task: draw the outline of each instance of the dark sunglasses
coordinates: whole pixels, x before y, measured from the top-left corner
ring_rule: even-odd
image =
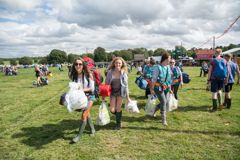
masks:
[[[80,63],[76,63],[73,65],[78,66],[82,66],[84,64]]]
[[[174,62],[169,62],[172,63],[176,63]]]

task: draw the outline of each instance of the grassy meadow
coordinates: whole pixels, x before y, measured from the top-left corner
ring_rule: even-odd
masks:
[[[186,72],[190,74],[192,80],[189,84],[185,84],[182,89],[179,89],[179,109],[167,113],[168,127],[163,127],[160,120],[160,112],[156,118],[144,116],[144,107],[147,101],[144,97],[144,90],[139,89],[135,84],[136,70],[132,71],[129,76],[130,95],[131,99],[138,101],[138,105],[140,110],[140,114],[133,114],[123,111],[122,125],[122,129],[118,131],[113,130],[116,118],[111,115],[111,123],[105,126],[95,126],[97,131],[95,137],[89,137],[90,130],[88,126],[80,142],[76,144],[69,144],[72,138],[77,134],[81,113],[77,112],[69,113],[65,107],[59,105],[59,99],[61,94],[68,90],[67,68],[62,73],[56,68],[49,68],[53,73],[53,77],[49,80],[49,85],[36,88],[32,86],[32,81],[36,79],[35,74],[33,69],[19,69],[19,76],[5,76],[0,72],[0,159],[18,160],[19,159],[74,159],[87,159],[91,160],[96,159],[104,160],[117,159],[175,159],[209,159],[223,160],[240,159],[240,86],[234,85],[232,93],[232,108],[229,110],[225,109],[214,113],[209,112],[212,103],[211,98],[211,93],[206,91],[206,77],[199,77],[199,67],[184,68]],[[98,107],[101,102],[96,101],[92,110],[91,115],[95,123],[98,112]]]

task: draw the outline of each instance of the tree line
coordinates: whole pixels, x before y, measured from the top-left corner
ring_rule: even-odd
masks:
[[[28,57],[26,56],[19,58],[0,59],[0,64],[3,65],[5,60],[6,61],[10,61],[11,66],[12,65],[17,65],[17,63],[21,65],[30,65],[34,63],[35,64],[57,64],[68,63],[72,63],[75,58],[78,57],[82,57],[86,56],[94,59],[95,62],[108,62],[112,60],[113,55],[122,57],[124,60],[129,61],[134,60],[134,55],[138,54],[142,54],[146,58],[152,56],[160,56],[164,53],[166,52],[170,53],[172,57],[176,59],[180,56],[186,56],[195,58],[196,57],[195,48],[190,49],[188,50],[186,49],[182,46],[175,46],[175,50],[166,50],[162,48],[158,48],[154,50],[148,50],[145,48],[139,48],[123,50],[118,50],[111,52],[106,52],[105,48],[99,47],[96,48],[93,53],[87,53],[79,55],[79,54],[70,53],[68,54],[64,51],[57,49],[53,49],[47,56],[43,57]],[[240,44],[236,45],[235,44],[231,44],[228,46],[219,46],[216,48],[222,48],[223,51],[225,51],[233,48],[240,47]]]

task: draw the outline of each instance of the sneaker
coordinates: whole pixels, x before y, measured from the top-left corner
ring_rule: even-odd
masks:
[[[76,136],[76,137],[72,139],[73,144],[74,143],[76,143],[80,140],[80,136]]]

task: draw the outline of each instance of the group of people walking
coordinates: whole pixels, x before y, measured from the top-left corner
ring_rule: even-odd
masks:
[[[181,73],[180,69],[174,65],[175,61],[170,56],[168,53],[164,53],[160,63],[156,65],[153,60],[148,64],[144,67],[144,74],[149,80],[149,94],[156,95],[160,101],[160,104],[156,106],[156,111],[160,109],[162,117],[162,121],[163,125],[167,125],[166,116],[166,107],[169,91],[173,90],[175,97],[178,99],[177,94],[178,87],[182,84],[182,80]],[[116,121],[115,129],[118,130],[121,128],[122,111],[122,107],[123,99],[126,98],[128,102],[131,100],[129,95],[128,82],[128,70],[127,63],[120,57],[115,57],[112,61],[107,70],[107,74],[105,82],[107,85],[111,85],[110,106],[110,112],[115,115]],[[96,99],[94,93],[94,79],[93,75],[87,67],[87,65],[82,58],[78,58],[74,60],[71,70],[70,76],[69,76],[71,80],[80,84],[83,90],[88,98],[88,104],[87,108],[82,111],[82,117],[79,129],[77,136],[71,141],[75,143],[79,141],[87,123],[90,125],[91,131],[91,135],[94,135],[95,131],[94,126],[91,120],[90,111],[92,107],[93,103]],[[169,62],[172,62],[170,67]]]
[[[232,87],[235,81],[235,77],[237,73],[238,79],[238,85],[240,82],[240,73],[239,68],[237,64],[231,61],[232,56],[230,53],[226,54],[222,57],[221,58],[222,49],[218,48],[215,53],[215,58],[211,61],[208,74],[208,84],[211,84],[212,100],[212,110],[210,111],[214,112],[217,111],[218,107],[221,109],[225,107],[229,109],[231,108],[232,99],[231,98],[230,93],[232,89]],[[224,103],[222,99],[222,89],[225,93]]]
[[[183,81],[181,69],[175,65],[175,61],[167,52],[162,55],[160,63],[156,64],[152,58],[143,68],[143,76],[147,79],[148,83],[148,88],[146,91],[146,95],[156,95],[160,102],[156,107],[155,112],[160,110],[162,123],[165,127],[167,124],[166,106],[168,101],[169,93],[173,93],[175,98],[178,99],[178,94],[177,94],[179,87],[183,85]],[[213,106],[212,111],[217,111],[217,95],[221,95],[220,91],[224,86],[225,90],[225,101],[223,104],[219,98],[219,104],[221,105],[225,104],[229,109],[231,106],[231,100],[230,93],[236,72],[240,76],[239,70],[235,64],[236,63],[231,62],[229,55],[225,55],[225,59],[220,58],[221,50],[217,48],[216,53],[216,58],[214,58],[210,65],[208,75],[208,83],[211,83],[211,87],[212,95]],[[122,109],[122,105],[124,97],[129,101],[131,100],[129,95],[128,82],[128,72],[127,63],[120,57],[115,57],[112,61],[107,70],[107,74],[105,82],[106,84],[111,85],[110,106],[110,112],[115,115],[116,121],[115,129],[117,130],[121,129]],[[90,111],[94,102],[96,98],[94,94],[94,86],[95,88],[93,73],[89,70],[85,62],[82,58],[78,58],[74,60],[69,76],[71,80],[80,84],[82,89],[85,93],[88,98],[88,105],[86,109],[82,110],[82,116],[78,135],[71,141],[75,143],[79,141],[87,124],[89,124],[91,129],[91,135],[95,135],[95,130],[91,118]],[[223,77],[224,78],[219,78],[215,70],[219,71],[219,66],[227,67]]]

